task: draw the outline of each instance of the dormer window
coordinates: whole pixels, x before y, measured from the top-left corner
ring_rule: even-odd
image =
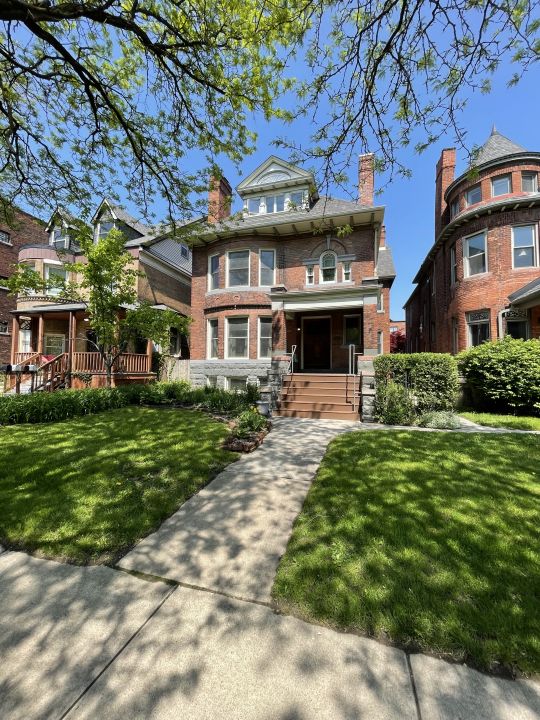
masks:
[[[330,251],[322,254],[320,262],[321,272],[321,279],[322,283],[335,283],[336,281],[337,258],[334,252]]]
[[[266,196],[266,212],[268,213],[283,212],[285,209],[285,194],[280,194],[278,195]]]
[[[293,210],[300,210],[305,206],[306,196],[306,192],[302,190],[298,191],[286,191],[282,193],[262,196],[245,200],[244,211],[249,215],[277,213]]]
[[[69,238],[66,227],[57,227],[52,230],[50,237],[50,244],[58,249],[66,249],[69,245]]]
[[[115,226],[115,221],[100,221],[96,227],[96,241],[101,239],[107,235]]]
[[[288,204],[290,209],[295,209],[297,210],[303,208],[304,197],[304,193],[301,191],[297,192],[291,192],[290,195]]]

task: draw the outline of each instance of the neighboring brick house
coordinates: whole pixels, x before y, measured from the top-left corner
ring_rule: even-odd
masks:
[[[384,207],[374,205],[373,155],[360,157],[358,203],[318,196],[312,174],[272,155],[236,188],[244,205],[238,216],[229,216],[232,192],[225,178],[214,184],[209,197],[209,228],[195,238],[193,252],[191,359],[191,379],[197,385],[209,384],[232,389],[244,388],[247,382],[268,383],[270,374],[283,372],[295,348],[293,371],[303,373],[327,372],[348,373],[351,344],[358,356],[373,356],[389,350],[389,322],[390,288],[395,276],[391,252],[385,243]]]
[[[12,324],[13,320],[12,311],[16,309],[16,301],[14,297],[9,295],[5,282],[13,271],[13,267],[17,262],[20,248],[28,244],[41,245],[49,243],[49,237],[45,229],[45,225],[36,217],[18,209],[14,209],[13,214],[8,225],[5,221],[0,222],[0,367],[10,363],[12,339]]]
[[[93,334],[88,322],[84,304],[70,303],[58,297],[59,291],[52,286],[44,295],[18,295],[14,316],[11,364],[18,365],[22,363],[39,365],[65,353],[66,362],[72,372],[82,374],[89,373],[94,377],[93,384],[100,385],[104,380],[104,368],[93,344]],[[122,231],[126,238],[125,248],[133,258],[132,268],[143,273],[137,280],[137,293],[139,301],[147,301],[157,308],[168,308],[187,316],[190,312],[191,280],[191,251],[188,245],[172,238],[168,229],[163,227],[152,228],[137,221],[121,208],[106,199],[100,205],[92,221],[93,229],[96,239],[110,231],[114,227]],[[67,277],[64,263],[85,262],[75,238],[77,221],[64,210],[56,210],[46,228],[46,244],[30,242],[21,245],[18,254],[18,261],[29,265],[45,279],[54,276]],[[119,364],[118,375],[130,379],[144,378],[151,375],[152,344],[142,340],[129,349]],[[173,334],[170,352],[178,357],[189,358],[189,350],[185,339]]]
[[[484,341],[498,339],[508,334],[520,338],[540,337],[540,300],[534,290],[540,279],[539,250],[540,195],[539,190],[540,152],[528,151],[494,130],[477,155],[474,172],[467,171],[455,179],[456,149],[444,149],[437,165],[435,203],[435,243],[424,260],[414,280],[417,286],[405,305],[407,345],[409,351],[457,352]]]

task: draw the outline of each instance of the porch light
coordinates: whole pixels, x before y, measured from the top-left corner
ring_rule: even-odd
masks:
[[[83,322],[89,322],[89,318],[83,318]]]

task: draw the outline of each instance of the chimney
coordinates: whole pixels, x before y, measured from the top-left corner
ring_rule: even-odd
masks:
[[[435,206],[435,239],[437,239],[442,228],[448,221],[443,218],[446,208],[446,203],[444,199],[444,195],[446,190],[453,181],[455,176],[456,158],[456,152],[455,148],[445,148],[442,152],[436,167],[436,183]]]
[[[231,212],[232,193],[232,189],[227,179],[223,176],[219,178],[211,177],[208,196],[208,223],[217,223],[230,216]]]
[[[373,152],[368,154],[359,155],[358,178],[358,203],[364,205],[373,206],[374,202],[374,156]]]

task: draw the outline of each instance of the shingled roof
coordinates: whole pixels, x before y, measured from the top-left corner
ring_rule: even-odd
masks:
[[[475,161],[475,165],[481,165],[485,163],[491,162],[500,158],[517,153],[526,152],[525,148],[507,138],[500,133],[493,127],[491,134],[480,150]]]

